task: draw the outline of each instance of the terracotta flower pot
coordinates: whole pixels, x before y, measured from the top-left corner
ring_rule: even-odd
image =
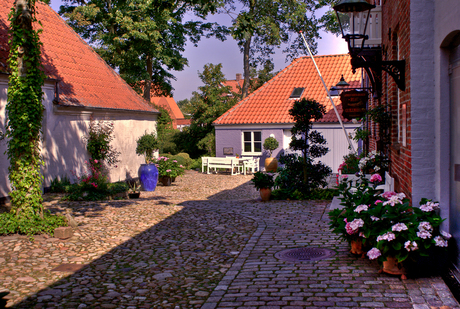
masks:
[[[351,248],[350,253],[358,255],[363,255],[364,253],[363,248],[363,244],[361,239],[357,239],[359,240],[351,240],[350,244]]]
[[[270,200],[271,193],[271,189],[269,188],[262,188],[258,191],[260,191],[260,195],[262,200],[263,201],[265,202]]]
[[[275,158],[270,157],[265,159],[265,171],[268,172],[276,172],[278,167],[278,163],[276,158]]]
[[[170,176],[163,176],[162,178],[161,176],[161,181],[164,186],[170,186],[172,182],[172,180]]]
[[[383,267],[380,271],[380,272],[384,272],[390,274],[397,275],[401,275],[401,279],[407,279],[406,272],[405,268],[403,267],[402,263],[399,263],[395,257],[387,257],[387,260],[383,262]]]

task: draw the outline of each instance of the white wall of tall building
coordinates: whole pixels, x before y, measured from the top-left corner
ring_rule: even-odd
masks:
[[[157,114],[122,110],[94,109],[88,109],[61,107],[53,104],[54,94],[54,82],[47,81],[43,88],[44,92],[43,102],[45,109],[43,124],[42,154],[44,162],[43,172],[44,178],[44,187],[48,187],[53,179],[67,175],[71,180],[83,173],[86,166],[85,161],[89,159],[84,138],[87,134],[91,117],[96,120],[105,120],[114,123],[114,139],[112,144],[115,149],[120,152],[119,163],[109,170],[109,180],[113,182],[130,178],[137,177],[140,164],[144,163],[144,158],[135,153],[137,139],[146,132],[156,132]],[[6,141],[0,141],[0,197],[6,196],[11,189],[8,178],[8,171],[9,161],[5,152],[7,148]],[[8,81],[6,76],[0,76],[0,129],[4,130],[6,122],[5,108],[7,97],[7,91]]]

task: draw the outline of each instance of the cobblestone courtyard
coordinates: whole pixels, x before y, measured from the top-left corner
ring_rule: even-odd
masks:
[[[27,237],[14,235],[0,237],[0,290],[5,289],[10,291],[7,307],[22,308],[253,308],[275,309],[280,308],[460,308],[442,279],[438,277],[402,280],[396,277],[378,273],[378,263],[350,255],[347,244],[328,231],[327,202],[274,201],[267,203],[260,202],[258,193],[250,183],[251,176],[207,175],[191,171],[168,187],[158,186],[155,192],[142,192],[140,200],[128,200],[97,202],[64,202],[56,195],[45,195],[46,207],[54,212],[71,211],[79,225],[72,238],[64,240],[38,235],[32,243]],[[286,248],[309,247],[331,249],[336,254],[331,257],[313,262],[290,262],[277,259],[274,254]]]

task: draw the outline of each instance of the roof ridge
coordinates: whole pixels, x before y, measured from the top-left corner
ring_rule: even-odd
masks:
[[[300,60],[304,57],[300,57],[295,59],[289,64],[289,65],[279,72],[275,76],[265,83],[255,91],[253,92],[245,98],[237,103],[226,112],[223,114],[217,119],[215,121],[216,124],[227,117],[228,115],[238,107],[239,107],[247,101],[253,96],[257,93],[261,91],[274,81],[276,79],[277,79],[294,65],[294,62],[300,62]]]

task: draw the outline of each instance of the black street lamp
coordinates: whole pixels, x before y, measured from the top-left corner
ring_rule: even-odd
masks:
[[[372,84],[372,89],[375,97],[380,97],[381,93],[381,76],[382,70],[388,73],[395,81],[399,89],[405,91],[405,60],[382,61],[382,51],[381,47],[365,47],[364,42],[370,38],[366,34],[369,18],[375,5],[371,4],[364,0],[342,0],[332,8],[336,13],[340,28],[342,33],[342,37],[346,40],[351,58],[351,64],[354,73],[357,68],[362,68],[366,70],[368,76]]]

